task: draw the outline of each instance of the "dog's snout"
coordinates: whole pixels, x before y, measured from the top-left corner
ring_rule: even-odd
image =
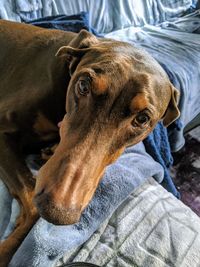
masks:
[[[96,165],[97,152],[89,148],[90,140],[84,141],[84,145],[77,146],[66,153],[64,150],[65,147],[61,141],[58,146],[56,151],[54,154],[39,171],[36,182],[34,202],[40,215],[46,220],[55,224],[72,224],[77,222],[80,218],[82,211],[86,208],[93,196],[102,175],[103,169],[101,165],[105,164],[104,154],[100,154],[100,160]]]

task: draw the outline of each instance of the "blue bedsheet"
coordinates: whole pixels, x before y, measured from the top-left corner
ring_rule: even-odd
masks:
[[[42,17],[58,15],[62,14],[71,15],[77,14],[83,11],[85,12],[89,12],[89,19],[90,25],[96,29],[98,33],[108,33],[119,29],[123,29],[130,26],[139,27],[143,26],[147,24],[152,25],[156,25],[163,22],[180,17],[194,10],[197,6],[198,0],[139,0],[94,0],[27,0],[14,0],[16,1],[0,0],[0,17],[6,19],[22,21],[29,19],[38,19]]]

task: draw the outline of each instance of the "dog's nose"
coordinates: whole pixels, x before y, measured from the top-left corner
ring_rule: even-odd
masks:
[[[81,214],[81,207],[76,206],[71,204],[71,205],[64,203],[56,201],[51,193],[46,193],[44,187],[43,189],[36,193],[36,194],[33,201],[39,212],[40,216],[49,222],[54,224],[57,225],[66,225],[73,224],[79,221]]]

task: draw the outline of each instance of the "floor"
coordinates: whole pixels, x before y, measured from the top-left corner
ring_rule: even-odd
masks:
[[[174,181],[178,189],[181,194],[181,200],[187,205],[200,217],[200,126],[195,129],[185,136],[186,142],[184,148],[177,153],[173,154],[174,160],[174,165],[171,170],[171,175],[174,179]]]

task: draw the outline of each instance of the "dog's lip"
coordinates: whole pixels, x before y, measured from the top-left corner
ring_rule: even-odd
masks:
[[[81,214],[80,210],[71,209],[69,210],[64,210],[54,209],[51,207],[46,207],[46,209],[38,209],[40,216],[47,221],[55,225],[71,225],[76,223],[79,222],[81,215]],[[52,212],[49,212],[50,211]]]
[[[40,206],[43,205],[47,205],[47,201],[48,203],[49,199],[47,199],[45,195],[41,194],[40,195],[38,194],[34,196],[33,201],[34,205],[38,208],[36,209],[40,209]]]
[[[37,207],[42,201],[43,197],[44,198],[41,194],[40,196],[36,195],[35,197],[34,195],[33,202]]]

